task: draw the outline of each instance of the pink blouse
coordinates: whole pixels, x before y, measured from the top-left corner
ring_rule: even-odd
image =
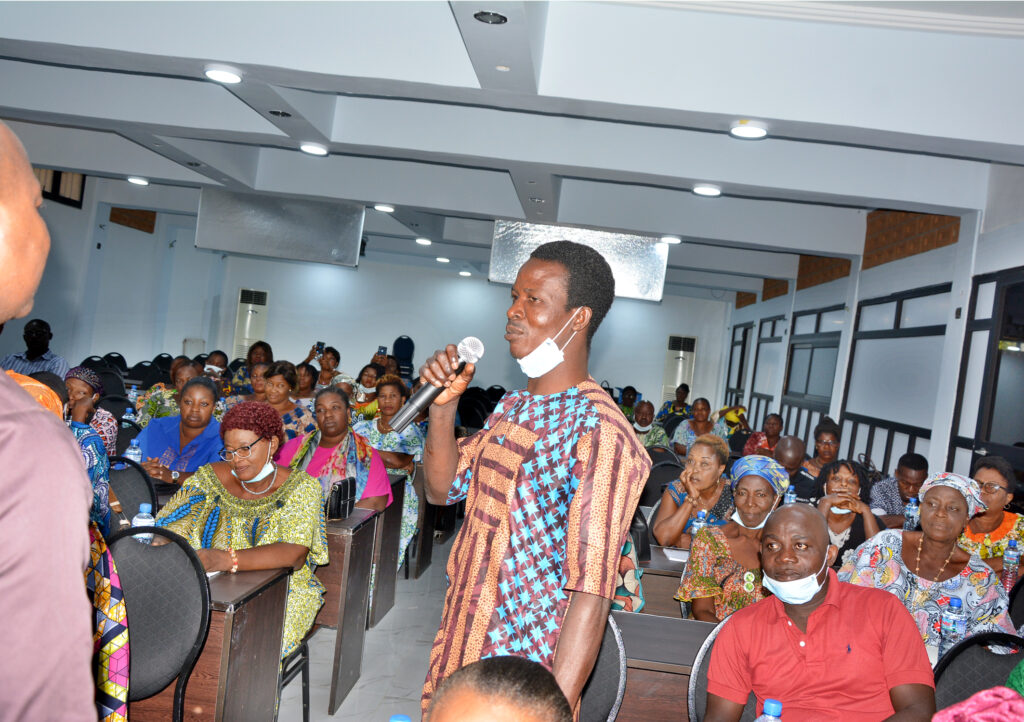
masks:
[[[387,505],[392,504],[393,498],[390,481],[384,465],[378,453],[372,452],[366,488],[360,499],[387,495]],[[310,475],[317,479],[331,458],[334,448],[317,446],[305,471]],[[280,450],[275,458],[278,463],[285,466],[289,465],[301,446],[304,437],[300,436],[288,441]]]

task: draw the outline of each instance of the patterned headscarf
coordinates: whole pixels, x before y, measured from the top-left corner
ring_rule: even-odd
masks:
[[[768,482],[777,495],[782,494],[790,484],[789,474],[781,464],[770,457],[759,455],[749,455],[738,459],[733,465],[731,475],[731,486],[734,490],[740,479],[746,476],[757,476]]]
[[[927,491],[938,486],[944,486],[952,488],[959,492],[965,498],[968,508],[968,518],[973,517],[976,513],[985,511],[987,507],[980,495],[980,489],[978,483],[971,478],[950,472],[939,472],[929,476],[919,490],[918,498],[922,501]]]
[[[92,387],[96,393],[103,397],[103,386],[99,376],[95,371],[83,366],[78,366],[69,370],[65,376],[65,383],[69,378],[74,378],[82,381]]]

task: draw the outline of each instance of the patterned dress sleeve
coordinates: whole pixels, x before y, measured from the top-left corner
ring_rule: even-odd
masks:
[[[721,553],[721,545],[711,528],[706,527],[692,537],[690,552],[675,598],[681,601],[691,601],[697,598],[717,598],[724,595],[724,591],[717,581],[715,573],[716,560]]]
[[[198,529],[210,496],[206,475],[214,473],[209,466],[203,466],[183,483],[181,487],[161,509],[157,515],[155,525],[173,531],[186,539],[194,548],[198,546]]]
[[[488,432],[488,428],[486,427],[471,436],[462,438],[457,441],[458,452],[459,456],[456,474],[446,500],[446,505],[456,504],[466,498],[472,477],[473,463]]]
[[[72,421],[71,429],[79,444],[87,473],[92,486],[93,500],[90,510],[90,520],[96,523],[105,535],[108,531],[110,514],[109,503],[109,461],[101,438],[89,425]]]
[[[118,424],[111,413],[103,409],[97,409],[92,420],[91,425],[102,439],[108,456],[112,456],[116,455],[116,443],[118,428]]]
[[[882,550],[887,547],[891,547],[893,541],[891,532],[883,531],[877,535],[867,540],[857,547],[851,560],[843,564],[838,573],[838,580],[861,586],[870,587],[876,587],[875,573],[879,563],[884,564],[887,559],[892,556],[893,549],[888,549],[889,554],[883,555]]]
[[[668,416],[672,406],[673,401],[669,400],[664,403],[661,408],[658,412],[655,418],[655,421],[658,422],[664,421]]]
[[[625,421],[617,422],[605,414],[596,414],[592,429],[581,436],[576,446],[576,460],[570,472],[578,484],[569,508],[568,533],[565,542],[564,578],[566,590],[587,593],[610,599],[614,597],[617,570],[623,544],[646,477],[651,465],[650,459]]]
[[[714,434],[725,440],[728,440],[730,433],[730,429],[723,416],[714,425],[710,433]]]
[[[677,426],[672,438],[672,443],[687,447],[687,452],[695,437],[694,433],[691,428],[688,420],[683,420]]]
[[[974,588],[968,591],[968,619],[967,623],[969,635],[973,635],[988,632],[1001,632],[1018,635],[1008,614],[1008,595],[1000,582],[999,578],[988,565],[974,554],[968,563],[972,572],[966,579],[966,584]]]
[[[283,507],[275,514],[278,530],[278,537],[275,541],[300,545],[309,549],[309,559],[319,565],[328,564],[328,558],[325,515],[322,500],[322,492],[320,482],[302,471],[292,471],[300,476],[298,482],[288,495]]]
[[[744,445],[743,452],[744,456],[756,454],[758,448],[761,448],[766,442],[766,435],[762,432],[759,431],[752,434]]]

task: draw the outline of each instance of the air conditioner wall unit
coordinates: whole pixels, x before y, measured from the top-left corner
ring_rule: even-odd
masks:
[[[663,383],[662,402],[675,399],[675,390],[680,384],[685,383],[692,386],[695,363],[697,339],[692,337],[669,335],[667,345]]]
[[[233,342],[233,358],[245,358],[249,348],[252,344],[259,340],[265,339],[267,330],[268,291],[241,288],[239,292]]]

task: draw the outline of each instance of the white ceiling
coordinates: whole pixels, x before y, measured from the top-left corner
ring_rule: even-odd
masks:
[[[1024,116],[1024,97],[1015,76],[1024,64],[1024,3],[474,2],[0,2],[0,117],[10,120],[36,164],[113,177],[144,175],[155,184],[201,186],[395,204],[395,217],[367,212],[368,254],[402,263],[429,263],[442,252],[459,268],[486,269],[494,218],[684,236],[687,242],[670,250],[668,288],[757,289],[762,277],[794,279],[798,253],[854,256],[862,251],[865,212],[878,207],[955,214],[986,208],[992,164],[1024,165],[1024,145],[1015,121]],[[742,142],[727,135],[729,124],[740,117],[762,120],[771,130],[767,140]],[[245,76],[240,85],[221,86],[203,78],[204,65],[213,62],[234,65]],[[725,191],[719,199],[698,198],[689,191],[695,182],[715,182]],[[332,155],[318,159],[297,151],[302,140],[327,144]],[[506,25],[484,25],[472,17],[480,9],[506,14]],[[427,249],[412,241],[419,234],[436,243]]]

